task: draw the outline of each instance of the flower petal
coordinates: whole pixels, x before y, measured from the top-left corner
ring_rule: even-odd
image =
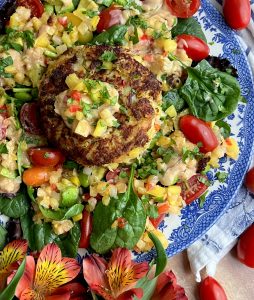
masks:
[[[33,283],[34,279],[35,271],[35,261],[33,257],[31,256],[27,256],[26,258],[26,262],[25,269],[24,273],[19,282],[16,288],[15,295],[16,297],[20,298],[21,295],[24,290],[28,288],[32,288]],[[9,284],[16,272],[13,272],[8,278],[7,283]]]
[[[0,285],[5,283],[5,282],[7,278],[10,274],[13,271],[18,268],[18,266],[17,262],[22,260],[25,256],[27,251],[28,245],[27,241],[21,240],[15,240],[6,245],[2,252],[0,252]]]
[[[91,290],[95,293],[101,296],[106,300],[115,300],[115,297],[112,296],[110,292],[111,291],[103,287],[98,285],[93,285],[93,283],[90,287]]]
[[[54,293],[55,295],[59,295],[67,293],[70,293],[71,295],[71,299],[78,296],[84,295],[86,292],[87,291],[82,284],[74,282],[73,283],[69,283],[56,289]]]
[[[87,282],[89,286],[94,285],[96,285],[104,287],[108,289],[109,287],[105,273],[106,273],[107,266],[107,262],[102,258],[97,255],[94,254],[84,258],[83,263],[83,272],[84,278]]]
[[[155,291],[153,296],[151,300],[188,300],[184,290],[181,286],[177,284],[176,278],[173,272],[172,271],[168,271],[161,274],[159,276]]]
[[[141,288],[135,288],[131,289],[125,292],[119,296],[118,295],[117,300],[133,300],[133,296],[135,296],[139,299],[141,299],[143,296],[143,289]]]
[[[149,267],[147,263],[141,263],[139,264],[131,261],[131,253],[129,250],[122,248],[118,248],[113,251],[111,259],[108,268],[107,275],[110,287],[115,298],[125,291],[134,287],[137,280],[143,277],[148,271]]]
[[[37,292],[34,290],[30,288],[26,288],[28,289],[25,289],[22,293],[20,297],[20,300],[44,300],[45,298]]]
[[[81,268],[78,263],[75,259],[67,258],[62,258],[61,251],[56,244],[49,244],[44,247],[38,259],[34,284],[34,289],[46,295],[50,295],[60,286],[70,281],[75,278],[78,274]]]
[[[45,299],[46,300],[70,300],[71,298],[71,294],[67,292],[68,293],[66,293],[59,295],[46,296]]]

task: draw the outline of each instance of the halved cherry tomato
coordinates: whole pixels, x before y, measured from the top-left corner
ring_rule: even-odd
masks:
[[[254,193],[254,167],[252,167],[247,173],[245,179],[245,185],[250,192],[253,193]]]
[[[90,238],[92,231],[92,214],[84,209],[83,213],[83,217],[81,221],[81,236],[79,244],[80,249],[81,248],[88,248],[90,244]]]
[[[150,218],[150,222],[152,223],[155,228],[158,228],[161,223],[164,219],[166,214],[162,213],[164,214],[160,214],[157,218]]]
[[[67,16],[63,16],[65,17],[59,17],[58,19],[58,23],[62,25],[64,27],[66,27],[68,24],[68,20]]]
[[[254,225],[252,225],[241,235],[237,245],[237,254],[238,258],[242,263],[251,268],[254,268]]]
[[[178,49],[184,49],[189,58],[190,58],[195,61],[200,61],[208,56],[210,51],[209,47],[204,41],[199,38],[198,37],[186,34],[182,34],[176,37],[177,44]]]
[[[71,93],[71,98],[79,102],[81,100],[82,96],[82,95],[79,91],[73,90]]]
[[[44,7],[41,1],[39,0],[18,0],[17,3],[18,6],[23,6],[27,8],[31,9],[32,16],[39,18],[41,17],[44,11]]]
[[[218,140],[216,136],[210,126],[205,122],[191,115],[186,115],[180,118],[180,120],[179,125],[181,130],[187,139],[191,142],[195,144],[202,143],[200,150],[201,152],[205,153],[213,151],[219,144]]]
[[[170,13],[180,18],[188,18],[195,14],[199,8],[200,6],[200,0],[166,0]]]
[[[119,8],[113,5],[108,8],[103,10],[102,10],[99,16],[101,17],[97,26],[97,32],[101,33],[102,31],[106,30],[111,27],[115,25],[118,25],[122,23],[123,17],[122,10]]]
[[[223,5],[223,11],[224,17],[229,26],[234,29],[243,29],[247,27],[250,21],[251,16],[251,12],[250,1],[248,0],[240,0],[242,1],[236,0],[224,0]]]
[[[197,199],[206,191],[208,187],[204,182],[208,180],[207,176],[199,174],[195,174],[197,175],[193,175],[187,182],[179,182],[178,185],[181,186],[181,195],[183,199],[186,203],[187,205],[193,202],[193,201]]]
[[[41,131],[40,126],[41,128],[40,121],[39,108],[38,104],[34,102],[35,103],[25,103],[22,107],[20,113],[20,120],[23,127],[25,131],[31,134],[41,134]]]
[[[225,292],[221,285],[212,277],[208,276],[199,284],[199,294],[200,300],[227,300],[227,297]]]
[[[31,148],[27,151],[31,161],[35,166],[45,166],[52,167],[56,166],[59,162],[63,160],[63,156],[59,150],[48,148]]]
[[[36,187],[40,186],[45,183],[49,181],[50,175],[53,169],[49,167],[41,166],[43,167],[33,167],[28,169],[24,171],[23,176],[23,181],[26,185]]]

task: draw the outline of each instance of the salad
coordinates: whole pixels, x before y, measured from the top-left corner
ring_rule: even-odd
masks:
[[[0,231],[4,232],[0,247],[8,240],[22,237],[27,240],[32,251],[40,251],[46,244],[54,242],[59,246],[64,256],[75,257],[79,248],[85,248],[100,254],[105,254],[116,248],[125,248],[139,252],[150,251],[154,244],[149,236],[151,232],[157,236],[165,249],[170,244],[158,226],[170,214],[180,214],[183,207],[198,199],[202,207],[211,184],[206,174],[211,168],[219,168],[219,159],[225,156],[236,160],[240,152],[235,138],[230,137],[230,126],[223,120],[234,111],[242,97],[236,71],[227,60],[209,56],[209,47],[201,27],[192,15],[199,9],[200,1],[191,1],[190,5],[182,1],[144,0],[62,0],[7,1],[2,13],[6,16],[1,22],[0,58],[0,213],[10,218],[6,229],[15,234],[8,234],[1,225]],[[227,177],[227,173],[217,172],[217,179],[222,183]]]

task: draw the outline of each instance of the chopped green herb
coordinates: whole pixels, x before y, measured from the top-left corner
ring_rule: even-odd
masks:
[[[228,173],[224,172],[217,172],[216,175],[216,177],[219,181],[220,182],[222,183],[225,182],[228,176]]]
[[[72,32],[74,27],[72,23],[70,21],[65,29],[65,31],[69,32],[68,33]]]
[[[104,99],[105,100],[110,99],[110,95],[107,88],[105,87],[104,87],[100,90],[100,94],[103,100]]]
[[[114,120],[113,123],[113,127],[118,128],[120,125],[118,121]]]
[[[127,115],[128,113],[128,111],[124,106],[120,105],[120,112]]]
[[[90,10],[86,10],[88,11],[84,11],[83,14],[87,15],[89,18],[93,18],[93,17],[98,15],[98,12],[96,11]]]
[[[27,47],[29,48],[33,47],[35,38],[33,32],[28,30],[23,31],[19,31],[11,28],[7,28],[6,33],[6,35],[5,35],[0,38],[0,42],[1,46],[5,50],[13,49],[19,52],[21,52],[23,49],[23,44],[19,42],[19,39],[23,39],[21,40],[26,43]]]
[[[128,176],[127,172],[123,171],[121,171],[119,175],[120,178],[128,178]]]
[[[111,62],[117,59],[117,58],[116,54],[112,51],[107,51],[107,50],[100,56],[100,60],[107,62]]]
[[[0,145],[0,154],[7,154],[8,152],[8,150],[6,144],[2,143]]]
[[[11,56],[9,56],[5,58],[1,58],[0,61],[0,77],[9,78],[13,77],[12,76],[11,74],[5,72],[5,68],[8,66],[13,65],[13,60]]]
[[[86,103],[84,103],[83,110],[84,111],[82,111],[85,116],[89,114],[91,110],[91,105],[90,105]]]
[[[199,152],[199,147],[196,147],[192,150],[190,150],[185,147],[183,147],[182,154],[182,161],[185,162],[186,162],[187,159],[194,159],[203,157],[203,154]]]
[[[161,147],[160,146],[157,150],[157,154],[161,157],[162,157],[162,160],[166,163],[168,163],[176,154],[176,153],[172,147],[167,148]]]
[[[210,186],[210,182],[207,178],[203,176],[199,176],[198,179],[198,181],[206,185],[206,186]]]
[[[146,21],[138,16],[132,16],[134,17],[130,17],[127,23],[127,25],[132,25],[138,27],[140,27],[142,29],[146,29],[148,28],[148,24],[147,21]]]

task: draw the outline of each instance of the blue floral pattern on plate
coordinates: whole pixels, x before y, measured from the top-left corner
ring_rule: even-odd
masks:
[[[204,243],[212,243],[205,234],[206,232],[225,211],[227,207],[231,204],[234,197],[237,193],[242,183],[244,175],[250,163],[253,149],[254,132],[253,128],[254,110],[253,111],[254,102],[253,77],[247,58],[235,33],[226,25],[222,16],[213,6],[208,0],[202,0],[202,5],[196,16],[203,28],[210,46],[212,55],[214,55],[227,58],[237,68],[243,97],[247,100],[247,104],[239,103],[237,111],[226,119],[231,126],[232,130],[232,136],[237,139],[240,149],[240,155],[238,161],[224,158],[220,159],[220,171],[227,172],[229,175],[225,183],[214,182],[203,208],[200,208],[198,200],[183,209],[180,217],[170,216],[163,222],[161,229],[168,238],[170,243],[167,252],[169,257],[185,249],[203,235],[202,239]],[[144,254],[136,254],[137,261],[151,260],[154,254],[154,251]],[[212,170],[209,174],[209,179],[215,179],[215,175],[218,170]],[[212,246],[216,248],[218,246],[213,244]]]

